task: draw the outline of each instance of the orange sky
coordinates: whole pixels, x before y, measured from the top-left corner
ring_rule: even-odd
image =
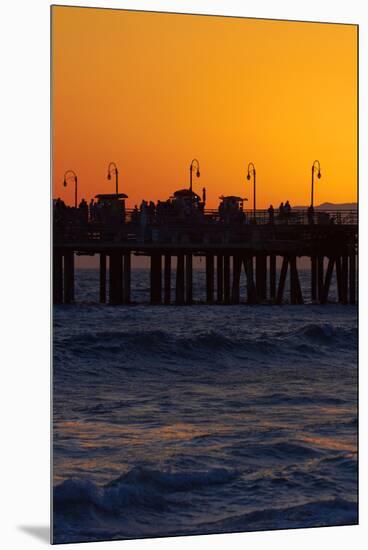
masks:
[[[309,204],[311,164],[316,157],[321,163],[322,179],[315,182],[315,203],[357,201],[357,30],[355,26],[137,12],[56,6],[52,8],[53,118],[53,172],[54,196],[60,196],[69,204],[73,203],[74,191],[71,182],[66,189],[62,185],[65,169],[75,169],[79,178],[79,196],[88,200],[98,192],[115,192],[115,183],[106,179],[108,162],[115,161],[120,171],[119,190],[128,194],[127,206],[132,207],[143,198],[150,200],[165,199],[177,189],[188,186],[190,161],[196,156],[200,161],[201,179],[194,178],[194,190],[200,193],[203,186],[207,188],[207,207],[216,208],[219,194],[235,194],[248,197],[250,207],[253,200],[252,187],[245,177],[248,162],[253,160],[257,171],[257,207],[262,208],[290,199],[291,204]]]

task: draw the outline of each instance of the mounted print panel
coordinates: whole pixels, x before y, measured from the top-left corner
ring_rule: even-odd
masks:
[[[53,326],[53,543],[60,543],[357,524],[357,26],[353,25],[55,6],[51,8],[52,22]]]

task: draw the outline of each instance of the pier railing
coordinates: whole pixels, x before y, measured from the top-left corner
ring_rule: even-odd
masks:
[[[281,224],[297,225],[310,224],[330,224],[334,223],[338,224],[351,225],[357,224],[357,210],[315,210],[313,214],[308,213],[308,209],[296,209],[287,214],[281,214],[276,210],[272,216],[267,209],[259,210],[254,214],[252,210],[239,211],[234,213],[224,214],[221,215],[217,209],[207,210],[204,214],[204,220],[212,222],[223,223],[235,221],[239,221],[245,224]]]
[[[267,238],[279,238],[280,235],[301,234],[305,227],[305,234],[315,231],[322,233],[330,227],[344,226],[352,228],[357,225],[357,210],[336,210],[316,211],[312,214],[305,210],[293,210],[288,214],[281,215],[277,212],[270,215],[269,210],[257,210],[255,214],[251,211],[240,211],[225,213],[221,213],[217,210],[196,211],[190,216],[176,216],[171,213],[147,213],[143,219],[136,210],[127,209],[121,218],[109,218],[108,212],[101,218],[89,219],[86,214],[78,209],[68,208],[62,217],[54,216],[54,243],[87,241],[114,242],[126,242],[181,243],[185,242],[198,243],[239,243],[249,241],[260,230],[263,236]]]

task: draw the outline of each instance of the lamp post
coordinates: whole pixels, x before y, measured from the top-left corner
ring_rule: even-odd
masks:
[[[253,210],[254,220],[256,217],[256,171],[253,162],[248,163],[247,174],[247,178],[248,182],[251,178],[251,175],[253,175]]]
[[[321,178],[320,163],[317,159],[313,163],[312,167],[312,171],[311,190],[311,206],[313,209],[314,205],[314,174],[318,169],[317,176],[319,180]]]
[[[190,198],[191,210],[192,211],[193,198],[192,193],[192,179],[193,171],[196,170],[196,177],[199,178],[200,176],[200,170],[199,161],[195,158],[194,158],[191,163],[190,166],[190,190],[191,194]]]
[[[197,159],[193,159],[190,165],[190,190],[192,193],[192,177],[193,171],[196,167],[196,177],[200,178],[200,171],[199,162]]]
[[[108,166],[108,170],[107,179],[111,181],[112,173],[115,173],[116,194],[117,196],[118,194],[118,170],[116,165],[115,162],[110,162]]]
[[[76,173],[72,170],[67,170],[64,174],[64,179],[63,183],[64,187],[67,187],[67,181],[71,179],[73,179],[75,183],[75,208],[77,208],[78,204],[78,182]]]

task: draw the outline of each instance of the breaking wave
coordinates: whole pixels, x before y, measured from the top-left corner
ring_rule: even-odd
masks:
[[[207,529],[212,528],[214,532],[229,532],[271,529],[300,528],[323,526],[344,525],[356,524],[358,520],[358,503],[339,498],[326,500],[315,501],[299,505],[282,508],[257,510],[240,516],[234,516],[218,522],[214,522],[211,526],[207,525]]]
[[[172,356],[173,352],[178,357],[186,358],[206,356],[209,352],[224,353],[230,352],[265,353],[285,350],[291,352],[300,353],[300,345],[303,344],[312,351],[314,346],[327,347],[333,346],[345,349],[351,349],[356,346],[357,338],[357,331],[353,328],[335,327],[330,324],[323,324],[309,323],[292,332],[287,331],[272,333],[237,335],[227,336],[218,331],[212,330],[193,335],[174,335],[162,330],[153,330],[141,332],[131,331],[102,331],[76,334],[54,344],[56,348],[62,348],[76,353],[90,350],[97,354],[116,354],[121,352],[125,357],[138,355],[152,357],[152,355]]]
[[[135,467],[127,473],[101,487],[88,480],[79,480],[69,479],[54,487],[54,511],[70,511],[74,515],[76,506],[86,510],[91,507],[115,514],[126,506],[141,506],[155,509],[164,507],[166,503],[165,496],[169,496],[171,493],[191,491],[205,487],[224,484],[234,479],[238,474],[234,472],[221,468],[203,472],[184,473],[172,472],[163,472],[139,467]]]

